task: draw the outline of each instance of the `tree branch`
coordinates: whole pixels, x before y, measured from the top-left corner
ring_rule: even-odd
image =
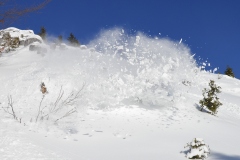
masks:
[[[12,0],[0,0],[0,8],[1,6],[0,15],[0,23],[2,24],[6,24],[4,23],[8,22],[12,23],[13,22],[20,17],[25,15],[39,10],[44,8],[51,0],[44,0],[42,3],[34,5],[27,7],[22,8],[21,6],[14,4],[12,6]]]

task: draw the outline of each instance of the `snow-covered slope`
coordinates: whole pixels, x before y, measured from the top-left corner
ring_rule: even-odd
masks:
[[[165,39],[150,38],[143,35],[131,36],[124,34],[123,30],[116,29],[103,33],[86,47],[78,48],[68,47],[64,51],[57,47],[54,51],[48,48],[48,52],[39,54],[29,51],[28,47],[22,47],[13,52],[3,54],[0,58],[1,87],[0,94],[0,159],[70,159],[107,160],[186,159],[185,154],[187,150],[184,146],[195,137],[202,137],[211,149],[211,154],[208,159],[224,159],[235,160],[240,159],[239,139],[240,125],[240,81],[236,79],[203,71],[197,65],[189,48],[182,44]],[[210,79],[222,87],[222,92],[219,96],[223,105],[219,109],[217,116],[213,116],[199,111],[198,103],[202,96],[202,89],[207,87]],[[8,97],[12,97],[13,105],[18,121],[13,120],[12,116],[4,111],[8,105]],[[40,91],[40,83],[44,83],[49,93],[44,96]],[[21,117],[21,123],[18,122]]]

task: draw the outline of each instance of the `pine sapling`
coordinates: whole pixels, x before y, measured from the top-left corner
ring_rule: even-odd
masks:
[[[228,65],[227,68],[225,72],[225,75],[229,75],[227,76],[232,77],[234,78],[235,77],[233,72],[232,67],[231,69]]]
[[[186,155],[187,158],[192,159],[206,159],[210,153],[210,149],[209,146],[207,146],[202,138],[194,138],[192,141],[192,142],[187,143],[187,147],[186,145],[185,148],[188,147],[189,149],[189,150]]]
[[[221,87],[216,85],[213,80],[210,80],[209,85],[210,89],[206,89],[205,87],[202,94],[204,98],[201,100],[199,102],[201,106],[201,112],[205,106],[209,110],[210,110],[212,115],[213,115],[217,114],[217,110],[222,104],[219,100],[218,96],[217,98],[217,93],[221,93],[220,88],[221,90]]]
[[[41,27],[39,35],[43,40],[46,40],[47,32],[45,28],[46,27]]]
[[[71,45],[76,47],[80,46],[80,44],[76,37],[71,33],[70,34],[70,35],[67,40],[68,40]]]

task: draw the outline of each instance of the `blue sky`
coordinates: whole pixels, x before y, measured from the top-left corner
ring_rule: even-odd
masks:
[[[101,29],[108,29],[114,27],[122,27],[128,30],[139,31],[143,32],[147,35],[154,36],[159,36],[160,32],[162,37],[166,37],[178,41],[182,38],[184,43],[188,45],[193,53],[202,58],[208,60],[213,68],[220,67],[220,73],[223,73],[228,65],[233,68],[236,77],[240,78],[240,0],[162,0],[73,0],[69,1],[63,0],[54,0],[45,8],[37,13],[31,14],[12,24],[21,29],[31,29],[38,33],[41,26],[45,27],[50,35],[57,36],[61,34],[66,38],[71,32],[79,39],[80,43],[85,44],[96,36]]]

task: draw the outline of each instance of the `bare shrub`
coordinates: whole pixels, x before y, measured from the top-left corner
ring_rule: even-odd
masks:
[[[64,91],[61,86],[58,96],[55,102],[50,105],[45,105],[47,106],[42,107],[42,103],[46,95],[43,95],[38,108],[38,113],[36,119],[36,123],[39,119],[40,118],[41,120],[46,119],[50,119],[48,118],[52,115],[55,115],[60,112],[61,112],[62,116],[53,121],[56,122],[71,115],[77,111],[76,107],[73,107],[76,102],[80,99],[82,95],[81,93],[85,86],[85,83],[84,83],[79,91],[76,92],[72,91],[65,99],[64,96]]]
[[[14,110],[12,97],[10,94],[8,97],[8,106],[6,107],[2,107],[4,111],[5,112],[13,116],[13,118],[21,123],[21,118],[18,118]]]

